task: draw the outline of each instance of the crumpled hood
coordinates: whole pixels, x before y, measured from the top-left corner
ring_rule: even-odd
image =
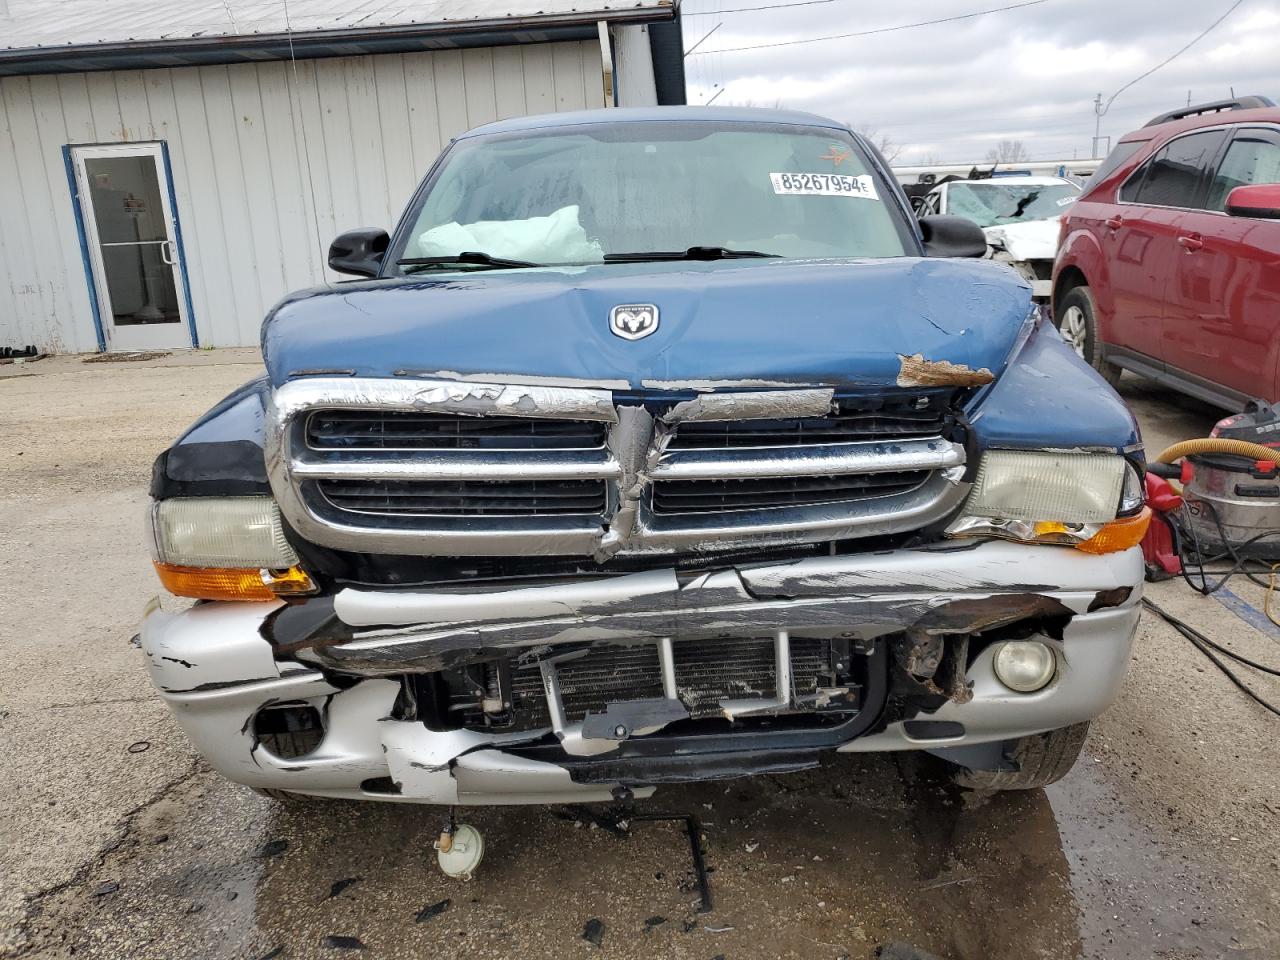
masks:
[[[905,356],[953,364],[962,379],[966,370],[1000,373],[1031,306],[1028,284],[1005,267],[988,261],[897,258],[884,260],[754,260],[597,265],[589,267],[480,272],[358,282],[298,292],[276,305],[263,324],[262,347],[271,384],[310,375],[466,377],[592,384],[614,389],[678,389],[795,384],[847,387],[898,384]],[[616,304],[655,304],[661,312],[657,331],[644,339],[627,341],[609,332],[609,313]]]
[[[1051,218],[1001,225],[983,228],[989,244],[1002,247],[1015,261],[1038,260],[1052,260],[1056,257],[1060,228],[1060,216]]]

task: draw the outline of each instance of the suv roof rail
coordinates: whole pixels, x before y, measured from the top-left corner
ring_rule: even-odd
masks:
[[[1143,126],[1149,127],[1193,116],[1223,111],[1257,108],[1276,107],[1275,101],[1265,96],[1258,95],[1233,98],[1193,105],[1167,112],[1157,116]]]

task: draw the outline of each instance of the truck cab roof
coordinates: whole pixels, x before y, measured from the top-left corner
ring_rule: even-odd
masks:
[[[665,122],[692,121],[710,123],[771,123],[810,127],[825,127],[835,130],[849,130],[845,125],[820,115],[799,111],[745,107],[706,107],[670,106],[666,107],[610,108],[517,117],[485,124],[475,128],[458,138],[463,139],[504,133],[573,127],[588,124],[608,124],[642,122]]]

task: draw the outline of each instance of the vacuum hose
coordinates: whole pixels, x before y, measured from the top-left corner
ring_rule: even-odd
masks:
[[[1246,441],[1227,438],[1204,438],[1179,442],[1165,449],[1155,460],[1159,463],[1171,463],[1182,457],[1198,454],[1226,454],[1240,456],[1256,461],[1266,461],[1280,465],[1280,449]]]

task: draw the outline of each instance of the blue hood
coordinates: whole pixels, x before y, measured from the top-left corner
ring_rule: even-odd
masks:
[[[264,322],[262,344],[269,378],[275,386],[297,376],[338,373],[370,377],[451,375],[552,378],[640,390],[725,381],[768,381],[848,388],[896,384],[903,354],[1001,373],[1030,308],[1030,287],[1009,269],[986,261],[899,258],[888,260],[762,261],[755,260],[629,264],[487,272],[369,281],[301,291],[278,304]],[[609,332],[608,317],[613,305],[655,303],[660,310],[660,329],[645,339],[627,342]]]

